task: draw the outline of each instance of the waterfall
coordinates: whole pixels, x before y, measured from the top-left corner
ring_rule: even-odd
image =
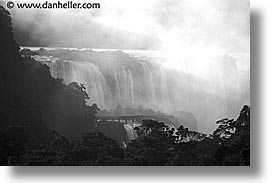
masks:
[[[107,86],[106,81],[103,74],[101,72],[97,66],[92,63],[88,62],[83,62],[63,60],[58,60],[60,61],[55,61],[48,64],[50,68],[52,76],[58,78],[63,79],[66,84],[68,84],[73,81],[84,84],[86,88],[88,94],[90,98],[88,102],[88,104],[97,103],[99,107],[103,108],[107,107],[108,102],[112,99],[108,97],[110,96],[110,90]]]
[[[117,73],[115,69],[113,71],[115,81],[115,85],[114,98],[114,104],[116,105],[120,104],[120,103],[122,99],[121,94],[121,90],[118,79]]]
[[[137,138],[137,135],[134,129],[135,126],[134,126],[130,124],[125,124],[124,127],[127,133],[129,141],[130,141]]]
[[[121,93],[121,100],[119,104],[121,104],[127,107],[133,107],[134,103],[134,86],[132,74],[130,69],[126,69],[124,65],[123,65],[121,69],[122,70],[122,74],[120,75],[120,79],[118,79],[118,81],[121,80],[122,82],[121,81],[122,86],[120,87],[118,87],[122,90]]]
[[[127,106],[128,104],[128,94],[127,81],[127,77],[125,69],[125,66],[122,66],[122,79],[123,83],[122,88],[123,94],[122,98],[123,100],[122,104]]]
[[[156,105],[156,98],[155,85],[153,81],[153,74],[148,67],[146,63],[142,62],[139,63],[142,65],[144,73],[143,77],[144,81],[144,85],[145,95],[146,95],[145,97],[149,100],[151,104]]]
[[[133,80],[130,68],[128,71],[129,78],[128,76],[129,80],[129,89],[130,101],[130,105],[132,105],[133,107],[134,101],[134,91]]]
[[[160,69],[160,76],[161,82],[160,86],[161,88],[160,92],[161,90],[160,96],[161,94],[161,99],[162,105],[164,105],[168,106],[169,104],[168,90],[167,85],[167,80],[166,73],[162,70],[164,69]]]
[[[48,65],[50,68],[51,75],[55,78],[57,78],[57,69],[58,71],[57,66],[57,62],[55,61],[53,61],[48,64]]]
[[[88,95],[92,98],[88,102],[88,104],[97,103],[99,107],[109,109],[118,105],[121,105],[125,107],[136,107],[139,105],[146,107],[153,108],[157,106],[167,106],[169,103],[169,97],[167,85],[167,79],[165,71],[160,68],[156,70],[152,70],[147,63],[139,62],[142,66],[143,71],[138,75],[133,75],[131,68],[121,65],[113,69],[111,75],[114,81],[113,86],[107,84],[104,74],[100,70],[100,68],[93,63],[81,61],[57,60],[53,58],[50,63],[47,59],[47,64],[50,68],[51,73],[53,77],[63,79],[65,84],[75,81],[76,82],[85,84]],[[136,88],[135,83],[140,77],[140,87]],[[139,95],[135,93],[139,91]]]
[[[107,64],[101,63],[101,60],[90,60],[89,62],[81,61],[70,61],[48,56],[36,55],[32,57],[36,60],[45,63],[50,67],[50,71],[53,77],[63,79],[65,84],[67,84],[74,81],[85,84],[86,90],[90,98],[87,104],[97,103],[100,109],[111,109],[119,105],[125,108],[136,108],[141,105],[143,107],[161,111],[166,113],[173,112],[173,110],[186,111],[193,113],[198,121],[205,121],[204,129],[208,132],[214,129],[214,125],[213,121],[225,116],[234,117],[245,100],[249,102],[249,72],[242,71],[243,75],[238,75],[238,70],[235,61],[223,57],[216,60],[201,68],[186,64],[182,72],[178,72],[165,67],[149,59],[124,58],[125,55],[120,58],[116,53],[112,53],[115,57],[111,58],[112,64]],[[200,72],[192,73],[193,69],[199,69]],[[102,62],[104,61],[103,55]]]

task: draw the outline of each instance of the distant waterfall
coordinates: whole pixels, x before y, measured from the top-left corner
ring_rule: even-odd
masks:
[[[167,85],[167,80],[166,73],[162,70],[160,71],[161,77],[160,76],[161,81],[160,83],[161,91],[160,89],[161,93],[161,99],[162,105],[164,105],[168,106],[169,104],[168,90]]]
[[[130,69],[126,69],[125,66],[123,66],[121,67],[113,70],[113,75],[115,83],[113,96],[114,96],[114,105],[132,106],[135,104],[134,95],[134,84],[131,70]]]
[[[129,141],[137,138],[137,135],[134,129],[134,126],[129,124],[125,124],[124,127],[127,133],[129,140]]]
[[[110,99],[110,90],[107,85],[106,82],[105,78],[97,66],[92,63],[88,62],[67,61],[61,60],[63,61],[55,61],[50,63],[50,65],[48,62],[52,76],[58,78],[62,78],[66,84],[67,84],[73,81],[80,83],[85,84],[86,89],[90,99],[88,102],[89,104],[96,103],[101,107],[107,107],[107,105]]]
[[[133,80],[130,68],[128,71],[129,85],[130,89],[129,87],[130,100],[130,104],[133,105],[134,103],[134,91]]]
[[[88,104],[96,103],[100,109],[112,109],[119,105],[125,108],[137,108],[140,106],[157,111],[168,113],[175,111],[187,111],[192,113],[201,124],[202,128],[209,132],[215,128],[215,120],[219,119],[225,116],[230,117],[235,117],[244,103],[249,103],[249,72],[245,71],[238,71],[235,59],[227,56],[218,57],[201,67],[188,62],[182,67],[182,72],[167,68],[157,61],[148,57],[135,57],[136,52],[131,56],[121,52],[107,52],[95,53],[92,51],[88,53],[79,51],[71,56],[54,51],[52,55],[36,55],[32,57],[36,60],[45,63],[50,67],[50,71],[53,77],[63,79],[66,84],[74,81],[85,84],[89,98]],[[70,58],[74,60],[65,60],[62,58]],[[80,61],[75,61],[78,55]]]
[[[153,74],[148,67],[146,63],[142,62],[139,63],[142,65],[144,73],[143,77],[144,79],[144,87],[146,92],[145,93],[145,97],[151,102],[149,103],[156,104],[156,98],[155,83],[153,81]]]
[[[47,64],[50,68],[51,73],[53,77],[63,79],[66,84],[74,81],[80,83],[85,84],[86,89],[90,99],[88,104],[97,103],[101,109],[108,109],[116,107],[117,105],[121,105],[124,107],[137,107],[140,105],[151,108],[162,107],[160,106],[167,107],[170,103],[169,93],[167,83],[167,77],[165,71],[160,68],[156,68],[152,69],[146,62],[138,62],[142,66],[140,71],[133,73],[138,68],[133,69],[124,65],[116,65],[111,71],[110,76],[113,81],[108,83],[106,80],[108,73],[102,71],[98,66],[91,62],[79,61],[73,61],[58,59],[51,57],[46,58],[41,56],[39,59]]]
[[[117,73],[114,69],[113,71],[115,82],[115,86],[114,93],[115,91],[114,96],[114,104],[116,105],[120,104],[120,102],[122,99],[121,94],[121,90],[118,78]]]

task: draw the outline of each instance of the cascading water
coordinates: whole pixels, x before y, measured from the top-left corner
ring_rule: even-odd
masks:
[[[133,105],[134,103],[134,91],[133,80],[130,68],[128,71],[129,86],[130,88],[129,87],[130,100],[130,104]]]
[[[96,103],[100,106],[104,108],[108,106],[107,105],[111,99],[109,96],[111,95],[105,79],[103,75],[97,66],[92,63],[88,62],[81,62],[75,61],[61,60],[59,61],[55,61],[48,64],[50,68],[51,73],[53,77],[60,78],[62,78],[66,84],[68,84],[73,81],[80,83],[85,84],[86,89],[88,94],[91,98],[88,102],[88,104]]]
[[[142,62],[139,63],[142,65],[144,74],[143,73],[144,78],[143,76],[144,82],[144,86],[147,90],[146,91],[148,92],[145,92],[145,97],[151,102],[149,103],[156,104],[156,100],[155,85],[153,81],[153,75],[149,68],[148,67],[146,63]]]
[[[101,109],[108,109],[116,107],[117,105],[121,105],[125,107],[135,107],[142,106],[154,109],[162,110],[161,106],[165,109],[170,103],[167,81],[167,77],[165,71],[160,67],[154,70],[151,69],[147,63],[139,62],[142,67],[142,72],[137,72],[133,75],[134,70],[130,67],[123,65],[118,65],[112,69],[112,73],[111,76],[114,82],[110,86],[110,82],[106,82],[106,73],[102,72],[98,66],[91,62],[83,61],[73,61],[58,59],[51,57],[40,56],[35,57],[38,61],[45,62],[50,68],[51,73],[53,77],[63,79],[66,84],[74,81],[85,85],[87,92],[90,98],[88,104],[96,103]]]
[[[245,78],[239,78],[237,67],[235,62],[222,57],[217,61],[215,61],[208,66],[203,68],[196,68],[187,65],[184,72],[180,72],[172,71],[149,59],[131,57],[125,53],[117,52],[106,52],[97,57],[93,60],[92,56],[97,54],[91,52],[91,58],[87,56],[83,56],[79,50],[73,53],[78,54],[81,61],[76,61],[75,56],[71,60],[59,59],[67,56],[60,57],[35,55],[34,58],[39,61],[46,63],[50,68],[51,73],[53,77],[63,79],[66,84],[74,81],[85,84],[89,98],[88,104],[96,103],[100,109],[112,109],[119,105],[125,108],[138,108],[140,105],[146,108],[150,108],[154,110],[169,113],[175,111],[187,111],[192,113],[198,121],[202,121],[205,126],[201,128],[203,131],[210,132],[215,128],[215,121],[223,117],[235,117],[242,106],[247,100],[240,98],[247,95],[249,100],[249,89],[244,88],[241,96],[236,90],[244,85],[248,80]],[[195,69],[200,69],[201,75],[194,75],[191,71]],[[242,85],[238,84],[238,80],[242,81]],[[230,102],[236,97],[234,103]],[[232,112],[232,108],[237,110]],[[106,60],[108,57],[111,61]]]
[[[161,91],[160,95],[161,93],[161,103],[162,101],[161,105],[166,105],[167,107],[171,105],[168,104],[170,103],[168,95],[167,80],[166,74],[161,68],[160,75],[161,73],[160,79],[161,77],[161,81],[160,85],[161,89],[160,91]]]
[[[122,100],[121,93],[121,89],[119,83],[117,74],[116,70],[113,70],[115,82],[115,87],[114,94],[115,92],[114,97],[114,103],[115,105],[119,105],[121,100]]]
[[[137,134],[134,129],[135,126],[134,126],[130,124],[125,124],[124,127],[127,133],[129,141],[130,141],[137,138]]]

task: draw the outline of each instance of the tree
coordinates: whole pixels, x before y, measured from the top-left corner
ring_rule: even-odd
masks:
[[[80,84],[76,82],[72,82],[68,85],[67,90],[68,99],[69,97],[71,100],[75,100],[79,102],[79,105],[85,105],[87,101],[89,98],[88,94],[86,93],[86,89],[84,85],[85,84]]]
[[[30,137],[26,131],[26,128],[23,126],[9,126],[8,128],[1,130],[0,128],[0,164],[3,165],[11,165],[15,164],[20,155],[23,155],[26,151],[26,145]]]
[[[204,139],[206,136],[206,134],[201,133],[194,131],[189,131],[189,129],[188,128],[184,128],[182,124],[177,130],[176,134],[177,136],[177,143],[181,143],[185,142],[184,143],[192,141],[200,141],[204,140]]]
[[[219,147],[216,153],[216,163],[220,165],[246,165],[246,166],[250,164],[250,110],[249,106],[244,106],[241,111],[239,117],[235,120],[231,120],[225,119],[217,122],[219,125],[217,129],[213,132],[212,139],[218,141]]]

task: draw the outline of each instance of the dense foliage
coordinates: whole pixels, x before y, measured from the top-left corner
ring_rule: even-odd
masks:
[[[188,129],[181,126],[177,129],[172,128],[162,123],[150,120],[143,123],[142,128],[145,133],[137,139],[132,141],[125,152],[125,164],[130,165],[186,165],[190,166],[203,165],[250,165],[250,109],[248,106],[244,106],[237,120],[224,119],[217,122],[218,128],[210,135],[188,130]]]
[[[244,106],[237,120],[224,119],[217,122],[220,126],[210,135],[188,130],[182,126],[177,129],[172,128],[164,123],[151,120],[144,120],[142,126],[135,129],[139,132],[139,137],[131,142],[126,148],[122,148],[117,142],[107,137],[101,133],[85,133],[80,137],[68,140],[61,134],[54,132],[52,141],[49,145],[45,144],[38,148],[31,148],[27,147],[28,136],[23,128],[15,127],[6,129],[1,132],[1,147],[0,151],[2,159],[2,164],[17,165],[112,165],[110,166],[125,165],[137,166],[144,165],[154,166],[163,165],[180,165],[197,166],[228,165],[232,166],[241,165],[246,166],[250,165],[250,107]]]
[[[136,128],[138,138],[130,142],[127,147],[123,147],[114,140],[97,131],[94,124],[95,115],[99,110],[96,105],[88,106],[86,103],[88,96],[85,90],[85,86],[74,82],[68,85],[63,84],[61,80],[52,78],[48,67],[37,62],[29,57],[24,57],[19,54],[19,48],[13,37],[10,14],[0,5],[0,107],[0,165],[250,165],[250,110],[249,106],[244,106],[236,120],[230,119],[223,119],[217,122],[218,128],[210,135],[200,133],[181,126],[176,129],[169,126],[162,122],[151,120],[144,120],[142,126]]]

